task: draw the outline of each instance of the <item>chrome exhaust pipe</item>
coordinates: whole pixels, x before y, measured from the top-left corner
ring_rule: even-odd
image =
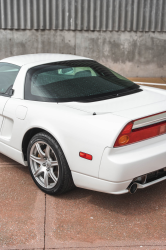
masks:
[[[132,184],[129,188],[130,189],[128,189],[131,194],[134,194],[137,190],[138,186],[139,185],[135,182],[133,183]]]
[[[134,182],[142,184],[145,184],[147,179],[147,175],[144,175],[137,177],[133,179]]]

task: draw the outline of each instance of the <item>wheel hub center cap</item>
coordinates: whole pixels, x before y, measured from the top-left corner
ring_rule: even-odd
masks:
[[[51,162],[47,160],[46,163],[46,167],[49,168],[51,167]]]

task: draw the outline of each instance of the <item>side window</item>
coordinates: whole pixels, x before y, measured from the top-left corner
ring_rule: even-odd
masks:
[[[3,95],[8,94],[8,92],[13,85],[17,75],[20,69],[20,67],[16,65],[7,63],[0,63],[0,94]]]

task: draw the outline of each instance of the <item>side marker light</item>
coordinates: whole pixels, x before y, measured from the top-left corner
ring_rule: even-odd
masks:
[[[92,160],[92,155],[82,152],[79,152],[79,156],[82,158],[89,159],[87,160]]]

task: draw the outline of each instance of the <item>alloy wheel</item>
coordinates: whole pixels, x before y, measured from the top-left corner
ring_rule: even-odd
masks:
[[[50,189],[54,187],[57,183],[59,176],[59,166],[57,157],[50,145],[43,141],[36,141],[38,142],[34,143],[30,151],[30,165],[32,172],[33,175],[37,182],[43,187],[47,189]]]

